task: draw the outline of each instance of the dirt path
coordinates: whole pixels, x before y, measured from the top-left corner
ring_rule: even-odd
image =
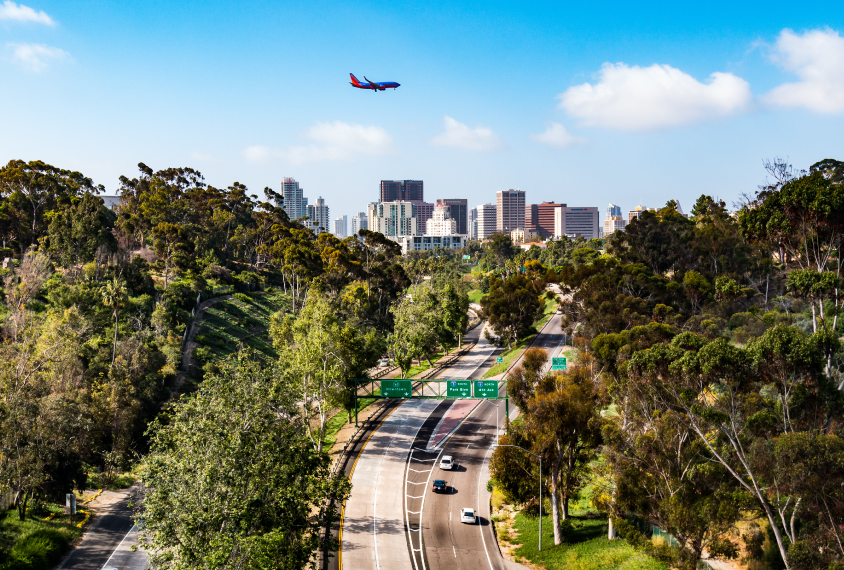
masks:
[[[182,353],[182,360],[180,370],[177,376],[172,389],[174,394],[178,394],[184,383],[186,377],[190,371],[196,364],[193,355],[193,351],[198,346],[195,339],[204,319],[204,313],[207,308],[219,302],[231,299],[232,295],[218,297],[202,302],[197,308],[195,317],[192,323],[191,327],[185,347]]]

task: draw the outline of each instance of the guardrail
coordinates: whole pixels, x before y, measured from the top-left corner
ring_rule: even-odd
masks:
[[[471,342],[466,348],[462,348],[450,356],[446,362],[438,362],[424,373],[419,379],[428,379],[441,372],[443,368],[451,367],[460,358],[469,352],[478,342]]]

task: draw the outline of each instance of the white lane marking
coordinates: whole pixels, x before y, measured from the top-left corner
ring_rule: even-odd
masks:
[[[406,495],[406,497],[412,499],[417,499],[422,498],[425,496],[414,496]]]
[[[493,448],[494,441],[487,450],[479,470],[478,482],[477,486],[478,492],[478,509],[476,512],[480,513],[481,496],[482,492],[481,483],[481,478],[483,474],[485,465],[487,464],[488,458]],[[491,570],[494,570],[488,550],[484,538],[483,527],[480,523],[480,518],[478,518],[478,526],[488,561]]]
[[[453,549],[455,559],[456,557],[456,550],[453,544]]]
[[[137,525],[133,525],[130,530],[126,534],[121,541],[112,553],[103,568],[109,567],[112,558],[117,551],[129,535],[130,534],[137,529]]]
[[[436,461],[437,458],[426,459],[422,459],[416,458],[417,461]]]
[[[427,470],[417,470],[409,468],[408,469],[409,471],[413,471],[417,473],[429,473],[432,471],[431,469]]]
[[[413,514],[419,514],[422,512],[420,511],[409,511],[409,510],[406,512]]]
[[[466,449],[468,449],[469,448],[471,444],[467,444]]]
[[[424,481],[418,482],[412,482],[408,481],[405,483],[410,484],[415,484],[413,485],[420,484],[425,484],[425,482]]]

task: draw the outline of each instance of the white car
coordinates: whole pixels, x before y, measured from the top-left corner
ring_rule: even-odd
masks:
[[[442,456],[440,463],[440,469],[445,470],[452,470],[455,466],[452,456]]]
[[[477,520],[474,509],[470,508],[462,508],[460,512],[461,512],[461,519],[460,519],[462,523],[471,524],[476,524]]]
[[[379,361],[379,367],[385,367],[389,366],[389,359],[385,358]]]

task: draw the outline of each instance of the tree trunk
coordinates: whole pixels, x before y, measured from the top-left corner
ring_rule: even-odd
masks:
[[[562,520],[567,520],[569,517],[569,503],[570,499],[568,495],[563,494],[562,499]]]
[[[116,355],[116,345],[118,337],[118,312],[115,308],[114,318],[115,317],[114,333],[113,346],[113,352],[111,364],[112,368],[114,363]]]
[[[560,545],[563,540],[560,524],[560,508],[558,484],[559,468],[559,462],[552,463],[551,482],[551,498],[552,516],[554,535],[554,539],[555,545]]]

